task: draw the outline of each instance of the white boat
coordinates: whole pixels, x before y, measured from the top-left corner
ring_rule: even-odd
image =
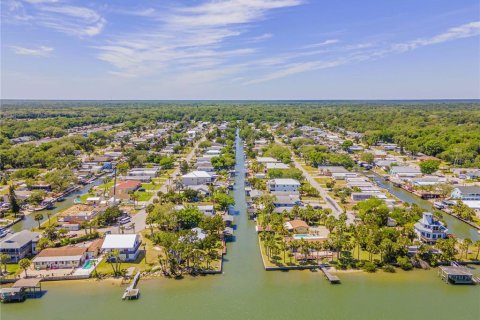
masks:
[[[0,238],[2,238],[6,236],[6,235],[10,233],[11,230],[9,229],[0,229]]]

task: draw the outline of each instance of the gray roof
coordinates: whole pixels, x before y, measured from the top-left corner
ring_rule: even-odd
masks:
[[[458,189],[462,194],[480,194],[480,186],[459,186],[454,189]]]
[[[23,230],[21,231],[13,234],[0,241],[0,247],[3,249],[11,249],[20,248],[28,243],[33,241],[37,241],[40,237],[40,233],[36,232],[32,232],[28,230]]]

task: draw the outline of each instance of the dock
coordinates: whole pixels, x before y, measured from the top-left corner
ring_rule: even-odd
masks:
[[[444,282],[454,284],[474,284],[478,283],[478,279],[474,277],[472,273],[469,269],[452,261],[451,266],[440,266],[438,271],[438,275]]]
[[[22,302],[29,298],[36,298],[41,297],[42,293],[41,283],[41,279],[37,278],[24,278],[16,281],[11,288],[0,288],[0,302],[4,303],[13,302]]]
[[[122,296],[122,300],[127,300],[138,299],[139,295],[139,289],[137,288],[136,287],[140,278],[140,272],[137,272],[137,273],[133,279],[131,284],[126,288]]]
[[[320,266],[320,269],[324,274],[327,280],[330,281],[331,284],[338,284],[340,283],[340,279],[338,276],[334,275],[331,274],[325,266]]]

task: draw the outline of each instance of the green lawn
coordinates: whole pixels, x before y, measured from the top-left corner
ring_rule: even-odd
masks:
[[[148,192],[138,191],[134,193],[137,195],[138,195],[138,201],[149,201],[150,199],[154,194],[150,192]]]
[[[92,197],[96,197],[96,195],[95,194],[87,193],[81,196],[80,197],[81,202],[84,203],[86,202],[87,198]]]
[[[142,184],[142,188],[144,188],[146,190],[157,190],[161,188],[161,184],[157,182],[155,184],[151,183],[144,183]]]

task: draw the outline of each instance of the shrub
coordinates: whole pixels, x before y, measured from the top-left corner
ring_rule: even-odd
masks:
[[[396,272],[395,268],[391,265],[389,264],[387,264],[383,266],[383,271],[386,272],[390,273],[394,273]]]
[[[408,257],[397,257],[397,262],[400,267],[404,270],[410,270],[414,267],[413,266]]]
[[[370,262],[365,262],[364,267],[363,265],[363,269],[367,272],[372,273],[376,272],[377,267],[376,266],[374,263]]]

